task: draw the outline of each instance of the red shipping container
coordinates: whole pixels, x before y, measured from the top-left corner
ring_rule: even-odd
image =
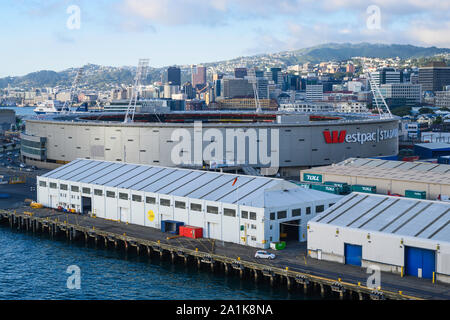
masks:
[[[202,228],[198,227],[190,226],[180,226],[179,229],[179,235],[182,236],[194,239],[201,238],[202,238]]]

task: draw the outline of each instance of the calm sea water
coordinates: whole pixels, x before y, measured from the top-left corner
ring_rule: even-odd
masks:
[[[0,299],[50,299],[54,300],[67,299],[105,299],[109,300],[126,299],[168,299],[215,299],[307,299],[299,293],[289,293],[285,288],[271,288],[268,283],[255,284],[249,280],[240,280],[238,276],[226,277],[219,273],[214,275],[206,270],[198,270],[193,266],[186,267],[181,264],[175,264],[157,259],[150,261],[146,257],[127,254],[121,251],[98,249],[79,243],[71,244],[64,240],[51,240],[48,235],[35,235],[11,229],[7,226],[0,224]],[[81,271],[81,289],[67,289],[67,279],[71,275],[65,272],[70,265],[77,265]]]
[[[34,107],[3,107],[6,109],[11,109],[15,111],[17,116],[32,116],[36,115],[33,110],[36,108]]]

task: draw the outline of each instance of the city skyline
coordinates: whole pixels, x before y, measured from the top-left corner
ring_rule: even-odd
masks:
[[[253,0],[242,1],[226,0],[212,2],[206,1],[182,1],[122,0],[89,2],[84,0],[60,1],[21,1],[4,1],[0,17],[6,32],[3,39],[4,47],[2,54],[4,64],[0,71],[0,77],[17,76],[44,69],[61,70],[90,63],[113,66],[134,65],[141,56],[148,56],[152,67],[193,64],[231,59],[237,57],[299,49],[328,42],[349,42],[394,43],[424,46],[450,47],[449,26],[450,3],[435,1],[426,4],[413,0],[406,0],[396,4],[382,0],[353,2],[330,0],[322,1],[319,5],[311,1],[296,1],[258,2],[258,7]]]

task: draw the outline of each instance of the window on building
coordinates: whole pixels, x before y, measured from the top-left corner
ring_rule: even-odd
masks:
[[[160,205],[163,206],[170,207],[171,203],[171,201],[167,199],[160,199]]]
[[[181,209],[186,209],[186,203],[181,201],[175,201],[175,207]]]
[[[256,220],[256,212],[250,212],[250,220]]]
[[[336,203],[331,203],[330,202],[329,207],[331,207]]]
[[[132,197],[132,201],[137,202],[142,202],[142,197],[141,195],[137,195],[133,194]]]
[[[46,187],[47,185],[45,181],[39,181],[39,186],[42,187]]]
[[[74,192],[79,192],[79,187],[77,186],[71,186],[71,191]]]
[[[207,212],[213,214],[218,214],[219,212],[219,211],[218,207],[212,206],[207,206]]]
[[[255,236],[251,236],[251,240],[254,241],[258,240],[257,239]]]
[[[91,189],[89,188],[83,187],[82,189],[82,193],[87,194],[91,194]]]
[[[235,217],[236,215],[236,210],[227,208],[224,208],[224,213],[223,211],[224,216],[226,216]]]
[[[241,211],[241,218],[246,219],[248,219],[249,215],[248,216],[248,211]]]
[[[287,217],[287,211],[283,210],[285,211],[281,211],[277,212],[277,219],[283,219]]]
[[[119,191],[119,199],[126,200],[130,199],[129,198],[127,193],[120,193]]]
[[[319,213],[324,211],[324,205],[320,205],[316,206],[316,213]]]
[[[146,197],[146,203],[149,204],[156,204],[156,198],[154,197]]]
[[[57,184],[52,182],[50,182],[49,186],[51,187],[49,188],[56,189],[57,189]]]
[[[99,189],[94,189],[94,195],[99,196],[103,196],[103,190]]]
[[[309,214],[311,214],[311,207],[306,207],[306,212],[307,216]]]
[[[297,216],[301,216],[301,209],[293,209],[292,211],[292,215],[293,217]]]
[[[271,212],[270,215],[270,220],[275,220],[275,212]]]
[[[68,185],[66,184],[60,184],[60,190],[68,190]]]
[[[115,192],[111,191],[106,191],[106,196],[110,198],[115,198],[116,196],[115,197]]]
[[[201,212],[202,211],[202,207],[201,204],[191,203],[190,205],[190,209],[193,211]]]
[[[251,225],[251,229],[255,229],[256,231],[257,227],[257,226],[253,224]]]

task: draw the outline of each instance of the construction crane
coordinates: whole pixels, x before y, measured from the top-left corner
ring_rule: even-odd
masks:
[[[380,119],[388,119],[393,118],[392,114],[382,94],[378,85],[372,77],[371,74],[369,70],[363,62],[363,68],[367,71],[367,75],[369,82],[376,106],[377,109],[380,116]]]
[[[66,100],[61,110],[61,113],[64,114],[71,113],[71,109],[70,108],[72,107],[75,96],[76,91],[77,91],[80,80],[84,72],[84,67],[82,67],[78,69],[70,91],[70,95],[68,100]]]
[[[132,92],[127,110],[124,121],[124,123],[133,122],[135,114],[138,97],[138,92],[141,85],[142,81],[147,75],[149,63],[149,59],[140,59],[138,65],[136,73],[134,86],[132,88]]]

